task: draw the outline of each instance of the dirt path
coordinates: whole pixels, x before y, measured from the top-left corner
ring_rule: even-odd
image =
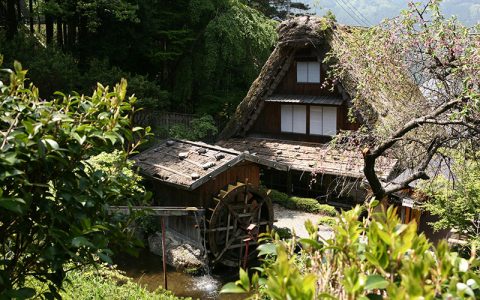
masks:
[[[321,215],[299,211],[287,209],[277,204],[273,204],[274,210],[275,219],[278,220],[274,225],[278,227],[286,227],[292,229],[296,235],[302,238],[308,238],[308,233],[304,226],[305,221],[309,219],[314,223],[318,223],[318,222],[321,217]],[[331,228],[327,226],[320,226],[319,234],[322,238],[327,239],[331,238],[333,235]]]

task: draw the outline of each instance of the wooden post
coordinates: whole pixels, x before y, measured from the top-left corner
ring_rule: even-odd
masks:
[[[243,263],[243,269],[246,270],[247,266],[248,257],[249,247],[249,243],[250,239],[249,238],[245,240],[246,245],[245,248],[245,253]]]
[[[287,181],[286,183],[287,193],[289,196],[292,195],[293,190],[292,175],[290,170],[288,171],[287,172]]]
[[[166,290],[168,289],[167,284],[167,279],[166,260],[166,246],[165,237],[166,233],[165,230],[165,226],[164,217],[161,217],[162,236],[162,261],[163,265],[164,281],[164,289]]]

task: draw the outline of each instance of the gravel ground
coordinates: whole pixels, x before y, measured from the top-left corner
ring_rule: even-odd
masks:
[[[308,238],[308,233],[304,226],[305,221],[309,219],[314,223],[318,223],[319,218],[320,219],[321,215],[294,210],[287,209],[277,204],[273,204],[275,219],[279,220],[273,224],[277,227],[286,227],[292,229],[298,237],[304,238]],[[319,230],[319,234],[322,238],[327,239],[331,238],[333,235],[331,228],[327,226],[320,226]]]

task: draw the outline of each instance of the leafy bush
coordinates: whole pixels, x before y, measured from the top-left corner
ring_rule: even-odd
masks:
[[[321,216],[318,220],[318,225],[322,225],[331,226],[335,225],[337,222],[337,218],[329,216]]]
[[[161,231],[161,227],[160,216],[150,215],[146,214],[148,215],[141,216],[137,218],[135,222],[136,224],[147,236],[155,233],[159,231]]]
[[[471,248],[474,244],[478,250],[480,245],[480,152],[467,154],[463,153],[456,153],[452,155],[454,157],[451,169],[455,175],[455,180],[446,178],[442,175],[437,176],[431,181],[422,183],[421,188],[429,196],[429,200],[423,205],[430,213],[439,217],[439,220],[433,223],[433,227],[437,230],[454,228],[467,237]]]
[[[194,119],[190,122],[190,126],[186,126],[182,124],[177,124],[171,127],[169,133],[171,137],[179,139],[184,139],[194,141],[202,140],[211,135],[215,135],[218,131],[214,120],[212,116],[208,115],[204,115]]]
[[[159,110],[168,108],[169,104],[169,93],[161,88],[159,84],[145,76],[126,72],[117,67],[111,67],[107,60],[102,60],[94,59],[89,62],[87,70],[84,73],[82,77],[82,86],[87,89],[95,86],[97,82],[101,82],[106,85],[112,85],[114,84],[123,78],[127,79],[129,83],[129,92],[135,95],[138,99],[137,106],[148,109],[157,109]]]
[[[171,292],[165,291],[160,289],[154,292],[150,292],[143,287],[133,282],[130,278],[125,276],[123,272],[103,264],[96,268],[92,267],[82,267],[68,272],[66,276],[66,282],[64,286],[64,290],[60,292],[60,296],[64,299],[80,300],[89,299],[110,299],[114,300],[127,299],[148,299],[167,300],[188,299],[175,297]],[[31,287],[35,289],[39,295],[48,291],[48,286],[38,281],[31,280]]]
[[[32,294],[32,290],[23,288],[27,275],[46,283],[50,290],[43,296],[48,298],[57,297],[65,275],[64,266],[69,263],[92,264],[97,256],[106,262],[110,262],[111,244],[120,243],[123,249],[130,249],[139,244],[124,228],[125,224],[111,218],[107,207],[113,203],[127,205],[143,202],[148,195],[140,192],[124,194],[125,183],[118,180],[119,176],[109,176],[98,161],[94,159],[90,162],[99,165],[99,170],[84,162],[102,151],[125,148],[129,151],[122,154],[123,161],[141,143],[148,131],[141,128],[131,128],[130,117],[136,98],[126,96],[127,84],[124,80],[112,89],[98,85],[92,96],[68,96],[59,94],[56,98],[48,101],[40,98],[37,87],[24,85],[26,73],[19,63],[15,63],[15,70],[7,71],[9,75],[8,85],[0,84],[0,124],[2,131],[0,138],[0,238],[2,245],[0,252],[0,298],[22,298]],[[121,162],[122,170],[129,163]]]
[[[77,62],[71,55],[64,53],[60,50],[51,47],[45,48],[38,43],[35,39],[24,35],[18,35],[11,41],[7,41],[0,37],[0,52],[4,55],[6,67],[13,67],[14,61],[22,61],[25,67],[29,69],[28,78],[35,82],[36,86],[41,87],[41,96],[45,98],[49,97],[57,90],[68,93],[79,88],[81,84],[80,77],[80,73]]]
[[[272,201],[279,204],[285,208],[298,210],[330,216],[336,216],[337,212],[335,208],[329,205],[325,204],[320,204],[316,199],[310,198],[304,198],[300,197],[292,196],[291,197],[284,193],[272,189],[269,195]]]
[[[142,195],[147,194],[146,190],[141,184],[142,177],[133,171],[134,166],[134,162],[126,158],[126,153],[119,150],[115,150],[109,153],[103,152],[95,156],[93,156],[84,162],[87,165],[95,172],[101,172],[103,177],[101,180],[105,182],[114,182],[121,189],[120,192],[121,197],[111,202],[112,205],[126,203],[125,199],[129,199],[132,200],[138,198],[138,195]],[[138,200],[141,201],[134,204],[138,205],[144,205],[149,204],[144,201],[151,197],[147,196]]]
[[[259,246],[259,254],[264,258],[263,266],[250,279],[245,271],[240,270],[240,278],[237,282],[228,284],[222,289],[223,293],[255,291],[254,299],[268,296],[273,299],[432,299],[475,299],[480,296],[480,276],[479,271],[480,261],[475,257],[466,259],[451,251],[444,240],[435,247],[421,234],[417,234],[417,223],[401,224],[394,207],[389,207],[386,211],[374,212],[374,208],[379,202],[373,199],[369,207],[369,217],[359,222],[362,207],[358,206],[352,210],[343,212],[333,227],[334,236],[325,242],[318,237],[318,227],[307,221],[305,225],[310,237],[306,239],[283,241],[276,235],[264,236],[264,243]],[[302,246],[298,253],[298,243]]]
[[[274,226],[274,230],[276,234],[278,234],[281,239],[288,239],[292,238],[292,231],[290,228],[286,227],[278,227]]]

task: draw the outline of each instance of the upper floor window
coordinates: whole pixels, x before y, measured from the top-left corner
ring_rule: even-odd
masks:
[[[310,106],[310,134],[328,136],[332,136],[336,135],[337,127],[337,107],[321,106]]]
[[[337,131],[337,108],[330,106],[322,106],[310,105],[309,112],[309,122],[307,122],[307,105],[281,105],[281,132],[286,133],[291,133],[306,134],[308,129],[309,134],[313,135],[330,136],[336,135]]]
[[[317,62],[311,61],[309,62],[297,62],[297,82],[300,83],[320,83],[320,62]]]
[[[306,134],[306,105],[281,105],[281,130],[282,132]]]

